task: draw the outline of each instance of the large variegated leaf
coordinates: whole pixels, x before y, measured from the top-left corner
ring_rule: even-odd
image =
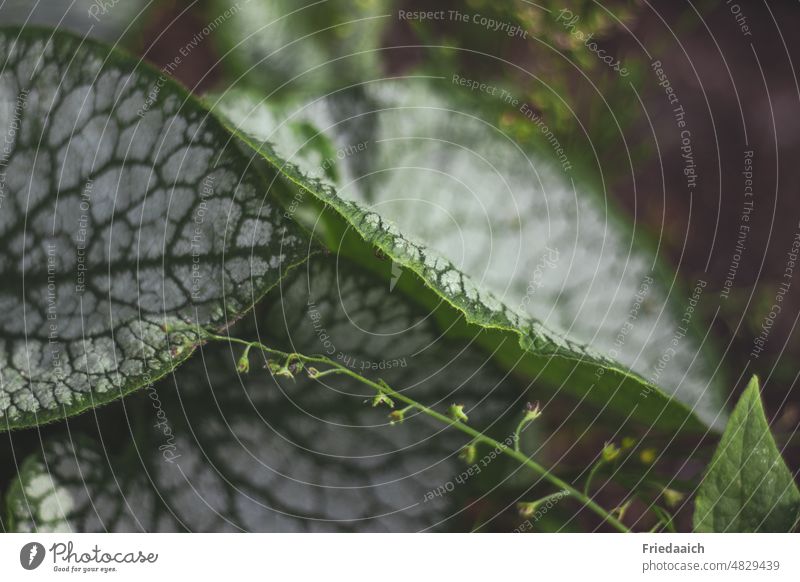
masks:
[[[302,243],[286,219],[297,220],[332,249],[382,273],[391,268],[392,284],[430,310],[434,319],[451,334],[467,336],[494,353],[505,366],[600,407],[668,430],[714,423],[719,412],[693,391],[681,403],[610,357],[551,331],[541,322],[520,314],[522,304],[502,303],[519,281],[495,263],[517,264],[505,242],[502,257],[473,244],[463,246],[464,257],[453,257],[452,250],[435,238],[431,240],[449,259],[403,235],[378,211],[362,207],[299,171],[260,141],[243,134],[243,139],[261,154],[257,170],[250,167],[252,152],[241,152],[236,136],[225,132],[197,103],[157,73],[96,45],[60,34],[6,31],[2,37],[9,56],[0,87],[7,102],[3,120],[10,130],[19,121],[14,150],[9,157],[5,230],[13,253],[4,264],[4,306],[24,314],[8,320],[4,334],[3,407],[10,426],[21,426],[55,418],[107,400],[145,384],[171,369],[189,350],[170,351],[159,325],[176,318],[219,328],[253,303],[280,275],[283,265],[302,261]],[[439,229],[424,217],[407,227],[424,237]],[[484,192],[483,165],[465,179]],[[445,148],[427,153],[429,161],[457,159]],[[280,214],[264,193],[267,187],[287,208]],[[50,330],[49,310],[55,310],[56,330]],[[50,248],[56,248],[54,265],[47,263]],[[507,275],[506,289],[491,291]],[[371,189],[385,197],[383,182]],[[488,275],[476,272],[475,264],[486,266]],[[478,277],[477,285],[459,267]],[[593,266],[577,251],[572,256]],[[490,200],[493,211],[503,201]],[[592,273],[609,267],[598,263]],[[392,261],[375,259],[376,253]]]
[[[547,159],[523,151],[496,128],[471,114],[455,110],[423,81],[410,79],[320,99],[299,110],[274,109],[240,90],[211,101],[283,175],[308,195],[292,202],[297,207],[316,199],[344,220],[343,232],[351,229],[394,261],[393,282],[441,313],[443,303],[453,306],[473,326],[484,329],[480,340],[495,350],[499,341],[508,364],[574,396],[649,423],[676,428],[688,423],[687,410],[712,428],[723,426],[726,417],[712,358],[698,355],[702,342],[688,334],[685,311],[697,300],[685,296],[683,305],[675,305],[652,256],[593,196],[579,193],[576,185],[560,176]],[[337,237],[312,220],[330,247],[349,252]],[[675,406],[656,385],[685,405]],[[369,126],[373,131],[357,133],[360,126]],[[307,131],[308,124],[318,128],[316,135]],[[319,151],[334,152],[322,160]]]
[[[34,425],[72,414],[114,399],[162,376],[191,353],[189,346],[170,343],[162,329],[165,323],[187,321],[218,328],[235,319],[277,281],[283,269],[305,259],[306,241],[267,195],[268,183],[250,164],[239,143],[181,88],[151,69],[99,45],[64,34],[33,29],[0,31],[0,132],[4,136],[0,162],[0,308],[5,315],[0,323],[0,427],[4,429]]]

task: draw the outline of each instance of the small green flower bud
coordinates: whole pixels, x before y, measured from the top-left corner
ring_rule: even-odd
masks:
[[[685,498],[684,494],[678,491],[669,488],[665,488],[662,492],[662,496],[668,506],[672,508],[677,506]]]
[[[382,392],[378,392],[373,399],[372,404],[373,407],[376,407],[382,404],[385,404],[391,408],[394,408],[394,403],[386,394]]]
[[[621,450],[612,442],[607,442],[604,447],[601,454],[602,458],[605,462],[611,462],[618,458],[621,452]]]
[[[453,420],[466,423],[468,420],[468,416],[464,412],[464,405],[456,405],[454,404],[450,406],[449,411],[450,416]]]
[[[474,464],[477,457],[477,448],[475,444],[469,444],[462,449],[459,455],[459,458],[469,465]]]
[[[267,365],[268,369],[273,376],[279,376],[291,378],[295,378],[289,370],[289,369],[284,366],[273,361],[269,361]]]
[[[542,414],[539,403],[537,402],[534,404],[528,403],[526,409],[525,414],[523,418],[523,423],[529,423],[539,418]]]
[[[644,464],[649,465],[655,462],[657,455],[657,450],[653,448],[647,448],[642,450],[639,456],[640,461]]]
[[[389,414],[390,424],[393,425],[401,423],[404,421],[405,414],[405,410],[394,410]]]
[[[516,505],[518,510],[521,517],[526,518],[531,518],[535,513],[538,506],[538,502],[521,502]]]
[[[244,353],[240,358],[237,364],[237,369],[239,373],[245,373],[249,372],[250,366],[248,353]]]

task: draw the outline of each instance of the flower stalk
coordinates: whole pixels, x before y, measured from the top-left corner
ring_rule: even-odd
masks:
[[[317,380],[326,375],[337,374],[347,376],[375,390],[375,396],[372,401],[373,406],[385,404],[393,408],[395,400],[405,404],[401,414],[390,418],[396,422],[401,422],[407,411],[414,409],[443,424],[448,425],[472,438],[471,445],[484,444],[513,459],[556,487],[563,496],[564,490],[615,529],[621,532],[631,531],[613,514],[605,509],[588,496],[557,476],[525,454],[518,448],[519,432],[541,414],[537,407],[529,409],[518,426],[515,435],[514,447],[508,446],[466,424],[467,418],[462,405],[452,405],[449,410],[449,415],[434,410],[393,389],[381,380],[375,381],[365,377],[335,361],[323,356],[311,356],[295,353],[290,353],[275,349],[256,341],[249,341],[239,338],[220,335],[201,329],[193,328],[205,341],[222,341],[244,346],[247,354],[252,349],[258,349],[267,356],[285,362],[281,365],[271,359],[267,367],[274,375],[292,378],[304,368],[311,379]],[[324,366],[324,370],[318,370]]]

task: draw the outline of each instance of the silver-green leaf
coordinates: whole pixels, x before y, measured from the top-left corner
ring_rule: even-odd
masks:
[[[344,223],[339,228],[327,226],[311,211],[308,224],[334,251],[348,253],[343,237],[351,231],[390,260],[392,281],[442,315],[450,305],[480,335],[479,340],[512,367],[539,380],[541,384],[630,418],[670,430],[709,427],[721,430],[727,416],[712,355],[690,332],[681,309],[689,309],[694,297],[676,306],[649,251],[639,248],[617,218],[603,211],[591,194],[581,194],[544,159],[523,150],[491,125],[463,111],[453,110],[425,79],[408,79],[339,93],[298,108],[277,108],[246,91],[235,91],[213,101],[213,105],[252,146],[259,149],[277,173],[302,193],[292,203],[301,208],[315,201]],[[321,157],[320,142],[329,141],[336,155]],[[365,137],[352,139],[363,124],[375,129]],[[310,137],[296,128],[311,123],[318,132]],[[332,181],[324,170],[333,163],[340,179]],[[451,326],[453,317],[442,316]]]
[[[0,308],[4,315],[0,322],[0,430],[36,425],[64,417],[115,399],[166,374],[192,352],[191,337],[169,337],[164,328],[185,321],[220,329],[235,320],[277,282],[285,269],[306,259],[307,240],[275,204],[264,176],[252,166],[242,146],[181,87],[138,61],[93,42],[64,33],[28,28],[0,30],[0,53],[4,58],[0,72],[0,205]]]

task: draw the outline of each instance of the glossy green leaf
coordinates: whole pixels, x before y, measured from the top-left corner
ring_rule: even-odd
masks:
[[[0,430],[41,424],[102,404],[158,379],[191,354],[191,338],[167,337],[163,326],[186,321],[220,329],[236,319],[279,279],[283,270],[306,259],[307,240],[274,203],[264,176],[250,164],[242,145],[179,86],[133,59],[64,33],[27,28],[0,30],[0,132],[4,137],[0,160],[0,307],[4,314],[0,327]]]
[[[697,494],[694,515],[694,530],[700,532],[789,532],[794,530],[800,517],[800,495],[793,476],[783,460],[770,431],[761,401],[758,379],[754,376],[736,406]]]

